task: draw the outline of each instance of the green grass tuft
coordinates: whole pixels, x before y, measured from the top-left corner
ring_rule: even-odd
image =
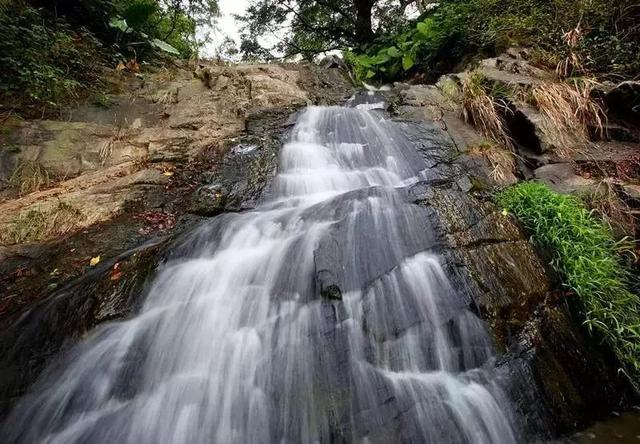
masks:
[[[636,386],[640,385],[640,297],[629,291],[630,273],[621,262],[619,253],[626,245],[615,240],[609,227],[594,217],[577,198],[556,193],[544,184],[533,182],[522,182],[498,194],[497,199],[502,206],[514,214],[531,233],[536,244],[549,252],[552,257],[551,265],[559,274],[567,287],[574,291],[577,296],[589,331],[603,337],[613,349]]]
[[[7,229],[0,233],[0,243],[11,244],[19,244],[40,241],[67,234],[78,228],[83,220],[85,220],[85,216],[80,209],[65,201],[59,201],[56,206],[46,210],[38,209],[32,209],[19,214],[13,221],[12,225]]]

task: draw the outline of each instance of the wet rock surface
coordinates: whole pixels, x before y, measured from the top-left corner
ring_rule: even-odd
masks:
[[[146,281],[171,248],[173,238],[205,217],[252,208],[266,191],[277,166],[277,152],[293,121],[289,118],[297,109],[309,103],[332,104],[346,99],[350,88],[342,72],[336,69],[321,70],[313,65],[249,65],[236,68],[213,66],[217,80],[210,86],[187,69],[149,75],[144,83],[134,79],[126,95],[111,97],[111,109],[89,106],[70,112],[66,121],[23,121],[13,125],[0,141],[15,148],[0,152],[1,214],[2,243],[0,247],[0,363],[0,416],[5,414],[15,398],[22,394],[52,357],[62,355],[66,349],[94,327],[106,321],[126,318],[136,309]],[[19,195],[9,180],[17,166],[29,161],[49,174],[42,190]],[[43,226],[43,232],[23,234],[14,228],[22,215],[37,216],[46,221],[58,217],[60,205],[73,217],[60,231],[60,223]],[[101,261],[93,268],[88,262],[97,256]]]
[[[449,273],[455,287],[467,295],[469,303],[490,324],[500,354],[495,367],[510,382],[509,395],[524,421],[522,425],[529,440],[551,438],[582,427],[614,410],[628,408],[634,401],[635,395],[627,380],[616,371],[617,365],[609,350],[600,348],[581,326],[564,295],[555,291],[555,277],[547,272],[545,262],[511,216],[502,214],[482,187],[473,187],[473,181],[493,186],[497,184],[491,173],[492,164],[468,150],[483,137],[467,127],[472,136],[465,140],[455,128],[451,131],[444,130],[437,113],[422,110],[433,102],[415,98],[423,96],[424,86],[413,86],[400,91],[401,105],[396,111],[405,119],[409,117],[421,122],[418,126],[402,123],[410,138],[427,140],[436,147],[432,154],[439,179],[431,183],[415,185],[409,192],[414,201],[433,210],[435,223],[442,241],[441,252],[446,259]],[[561,175],[575,177],[571,164],[547,165],[535,173],[542,175],[544,170],[563,169]],[[551,181],[552,186],[574,192],[575,187],[567,188],[568,180]],[[589,186],[593,182],[579,177],[577,185]]]
[[[167,238],[160,238],[105,261],[79,278],[64,286],[46,299],[35,304],[17,317],[1,320],[0,329],[0,412],[4,415],[12,404],[37,377],[49,360],[74,343],[100,323],[128,316],[138,307],[145,283],[159,262],[168,246]]]
[[[508,384],[508,394],[523,420],[522,426],[529,439],[547,439],[576,429],[609,412],[629,405],[631,395],[624,379],[617,373],[611,355],[596,346],[572,315],[566,296],[553,291],[553,276],[545,271],[545,264],[511,216],[503,214],[491,201],[487,188],[516,181],[516,169],[507,169],[503,178],[494,177],[495,164],[473,150],[487,140],[459,120],[456,112],[435,87],[404,86],[395,93],[395,127],[411,141],[428,166],[427,179],[404,190],[402,206],[411,203],[406,223],[421,227],[419,239],[404,239],[403,250],[418,252],[429,249],[443,256],[447,274],[467,305],[490,325],[500,357],[484,364],[495,369]],[[121,201],[86,224],[89,229],[137,201],[146,210],[176,209],[199,217],[186,216],[178,222],[179,230],[191,227],[202,217],[251,209],[270,192],[270,181],[276,173],[278,151],[293,122],[291,115],[305,103],[335,103],[344,99],[345,85],[326,94],[322,90],[338,79],[332,76],[311,76],[295,70],[256,66],[233,72],[223,67],[199,75],[201,79],[181,78],[181,85],[165,87],[162,101],[195,100],[196,95],[209,94],[212,102],[197,108],[184,104],[166,111],[159,121],[145,114],[132,120],[132,129],[138,131],[131,146],[120,151],[130,153],[142,148],[155,167],[131,170],[119,177],[88,181],[92,174],[105,174],[106,169],[92,170],[99,162],[79,162],[73,175],[91,163],[88,172],[80,172],[77,199],[95,202],[100,195],[114,196],[113,189],[126,190]],[[8,300],[25,291],[15,280],[3,282],[5,316],[0,321],[0,395],[3,412],[34,380],[47,362],[101,322],[126,317],[136,310],[146,281],[170,249],[175,258],[189,242],[206,243],[215,238],[216,232],[201,233],[202,238],[173,239],[161,235],[151,242],[139,232],[145,224],[129,228],[131,251],[115,253],[81,277],[61,281],[60,287],[47,290],[47,281],[37,287],[38,297],[16,303]],[[372,255],[369,268],[360,271],[361,282],[348,282],[340,265],[344,260],[344,224],[336,223],[330,235],[322,240],[314,254],[315,286],[310,292],[323,300],[320,308],[326,320],[317,336],[329,355],[342,356],[347,340],[336,327],[344,294],[355,288],[378,286],[395,267],[384,250],[367,251],[367,241],[374,231],[358,234],[350,248]],[[353,401],[343,389],[348,386],[347,362],[334,362],[316,388],[325,403],[336,442],[351,442],[347,416]],[[373,395],[386,410],[386,422],[367,420],[367,411],[358,412],[359,435],[369,434],[381,443],[402,436],[408,443],[416,438],[410,430],[402,431],[402,424],[411,414],[382,381],[372,381]],[[52,273],[35,259],[44,252],[51,257],[62,254],[59,246],[5,247],[3,267],[8,273],[23,267],[41,273]],[[491,61],[484,69],[500,81],[522,82],[509,61]],[[214,167],[196,156],[199,148],[214,143],[221,146]],[[228,112],[218,103],[228,90],[248,99]],[[394,325],[392,331],[376,332],[381,341],[410,327],[411,317],[405,317],[406,325]],[[74,196],[66,180],[56,187],[39,193]],[[172,204],[162,197],[168,184],[179,185],[173,195],[185,205]],[[19,206],[45,205],[43,199],[29,194]],[[198,168],[179,171],[174,165],[202,162]],[[171,122],[161,132],[153,126],[160,121]],[[511,75],[494,74],[506,64]],[[105,122],[92,114],[91,125],[101,125]],[[265,106],[250,110],[245,108],[254,102]],[[330,211],[342,212],[339,201]],[[114,162],[113,169],[131,164]],[[91,158],[81,147],[81,158]],[[330,210],[322,207],[312,210],[321,213]]]

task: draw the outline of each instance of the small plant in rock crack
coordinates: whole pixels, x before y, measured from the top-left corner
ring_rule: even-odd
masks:
[[[577,295],[578,307],[584,317],[584,322],[589,331],[602,338],[610,345],[623,365],[624,369],[636,386],[640,385],[640,296],[628,290],[633,276],[621,262],[621,253],[630,252],[628,240],[616,241],[608,225],[601,222],[575,197],[555,193],[546,185],[534,182],[523,182],[498,193],[497,200],[503,207],[516,216],[531,234],[534,242],[541,248],[548,251],[552,258],[551,265],[560,275],[564,284]]]
[[[543,128],[556,142],[558,154],[567,155],[577,148],[588,143],[592,135],[597,138],[603,137],[607,119],[602,105],[592,98],[592,91],[599,84],[595,80],[586,78],[572,79],[565,82],[548,82],[534,88],[531,93],[534,105],[538,108],[543,116]]]
[[[80,209],[68,202],[61,200],[54,205],[47,208],[33,208],[22,212],[14,219],[10,228],[0,234],[0,242],[10,244],[15,244],[39,241],[67,234],[78,228],[86,218]]]
[[[9,179],[9,186],[18,192],[19,195],[24,195],[36,191],[51,185],[52,179],[48,171],[36,160],[25,160],[20,162],[19,162]]]
[[[513,152],[509,149],[501,147],[494,143],[484,143],[479,145],[470,147],[469,152],[470,154],[479,155],[485,157],[491,166],[491,171],[490,176],[496,183],[504,184],[513,173],[516,165],[516,159]]]
[[[494,141],[508,148],[513,148],[513,141],[508,132],[507,126],[504,115],[510,111],[507,101],[491,91],[491,87],[485,76],[478,71],[474,71],[462,80],[460,100],[462,115],[465,121],[475,126],[484,135]]]

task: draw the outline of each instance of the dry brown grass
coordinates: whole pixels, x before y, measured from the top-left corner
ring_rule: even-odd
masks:
[[[567,155],[590,142],[591,131],[595,131],[596,137],[603,137],[606,123],[606,115],[602,106],[592,98],[592,91],[599,83],[592,79],[575,79],[569,82],[548,82],[536,87],[532,91],[532,97],[535,104],[542,114],[544,130],[556,141],[556,147],[561,155]]]
[[[511,149],[513,146],[513,140],[509,135],[504,117],[504,113],[510,112],[508,105],[504,100],[493,97],[490,93],[486,85],[486,79],[481,73],[474,71],[462,80],[462,92],[461,96],[462,116],[466,122],[471,124],[477,128],[483,135],[499,144]]]
[[[178,103],[178,94],[179,92],[177,88],[176,90],[172,91],[171,90],[159,91],[154,95],[152,99],[154,102],[164,106],[169,106],[167,105]]]
[[[491,166],[490,178],[499,184],[506,184],[509,176],[513,174],[516,166],[516,161],[514,153],[511,149],[501,147],[495,144],[489,143],[470,148],[469,153],[473,155],[481,155],[487,159]]]
[[[21,196],[41,189],[50,185],[52,182],[49,172],[36,160],[23,160],[17,165],[9,179],[9,186],[18,192]]]
[[[121,141],[126,139],[128,135],[126,129],[122,127],[115,127],[111,136],[107,139],[101,143],[98,154],[100,161],[103,166],[111,155],[112,155],[115,142]]]
[[[563,34],[563,39],[568,49],[568,54],[556,65],[556,74],[561,79],[565,79],[586,72],[582,59],[577,52],[577,48],[584,38],[584,32],[582,28],[582,24],[578,23],[576,27]]]

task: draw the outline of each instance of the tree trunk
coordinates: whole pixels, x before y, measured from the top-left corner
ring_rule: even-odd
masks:
[[[374,37],[374,33],[372,29],[372,8],[375,0],[355,0],[356,13],[355,39],[357,44],[365,44],[371,41]]]

